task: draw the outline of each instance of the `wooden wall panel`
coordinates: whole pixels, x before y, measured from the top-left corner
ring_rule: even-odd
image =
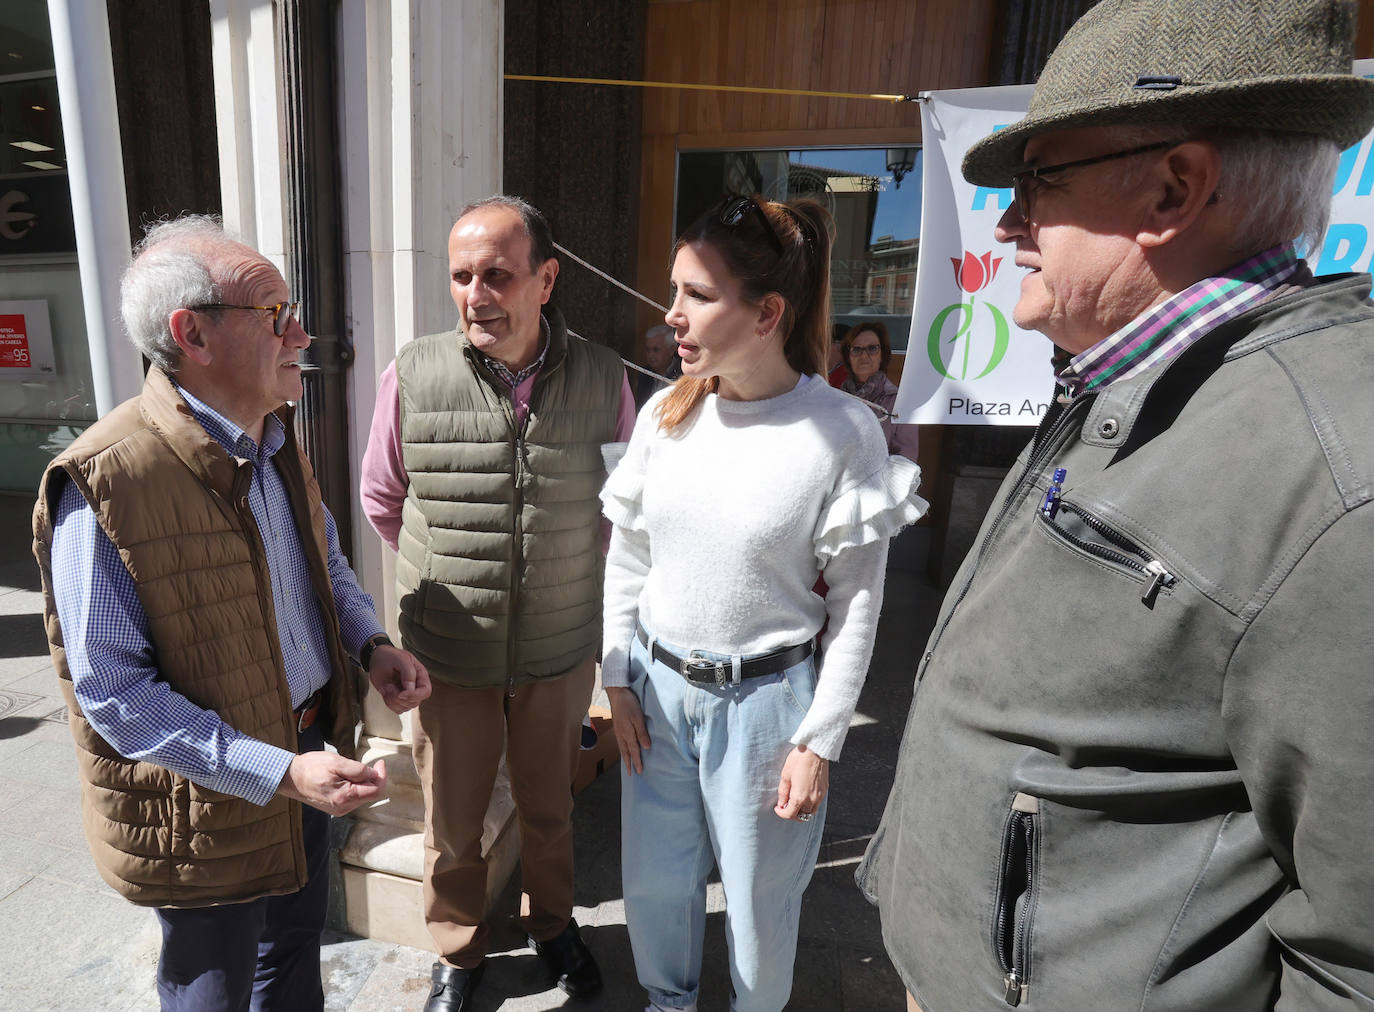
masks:
[[[1002,4],[996,0],[647,0],[644,76],[650,80],[855,92],[903,93],[988,85],[997,72],[993,57],[1000,58]],[[672,238],[676,155],[679,148],[919,142],[919,114],[915,104],[895,105],[870,101],[650,89],[644,91],[637,283],[652,295],[664,294]],[[1359,0],[1358,57],[1374,57],[1374,0]],[[647,307],[640,313],[640,331],[658,320]]]
[[[1357,59],[1362,59],[1374,57],[1374,0],[1359,0],[1357,18],[1357,33],[1355,49],[1355,55]]]
[[[649,80],[868,93],[902,93],[986,85],[998,16],[995,0],[647,0],[644,73]],[[649,89],[644,92],[637,283],[649,295],[664,296],[672,241],[676,156],[679,148],[798,145],[918,143],[920,114],[916,105],[859,100]],[[647,306],[640,318],[640,333],[658,319]]]

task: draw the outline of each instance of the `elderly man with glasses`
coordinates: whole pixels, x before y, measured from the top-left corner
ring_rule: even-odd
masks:
[[[990,1009],[1322,1009],[1374,1007],[1374,880],[1367,853],[1374,778],[1370,547],[1374,542],[1374,317],[1368,274],[1315,278],[1299,254],[1321,242],[1339,153],[1374,126],[1374,83],[1350,75],[1355,4],[1334,0],[1103,0],[1080,19],[1048,61],[1025,118],[971,147],[962,169],[972,183],[1014,188],[1015,200],[996,228],[1025,272],[1014,319],[1053,341],[1059,397],[1011,472],[949,592],[915,673],[915,695],[886,812],[856,877],[881,910],[885,944],[917,1007],[932,1012]]]
[[[34,516],[35,550],[42,574],[47,632],[77,748],[87,837],[101,877],[132,903],[155,907],[163,940],[156,980],[162,1008],[200,1012],[253,1008],[321,1009],[320,939],[327,908],[330,815],[341,815],[383,794],[386,769],[353,760],[361,698],[355,657],[393,712],[404,712],[429,695],[428,673],[413,655],[388,645],[369,596],[355,582],[308,461],[294,439],[290,404],[303,395],[298,353],[309,344],[279,273],[262,255],[228,237],[214,219],[190,216],[151,228],[122,280],[122,314],[131,339],[152,364],[141,395],[114,409],[63,451],[45,472]],[[98,994],[72,994],[64,1002],[73,1007],[101,1007]]]

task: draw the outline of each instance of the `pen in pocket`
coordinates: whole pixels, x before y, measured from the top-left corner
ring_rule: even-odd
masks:
[[[1039,509],[1048,518],[1054,518],[1059,509],[1062,492],[1062,486],[1067,474],[1066,468],[1060,468],[1054,469],[1052,482]]]

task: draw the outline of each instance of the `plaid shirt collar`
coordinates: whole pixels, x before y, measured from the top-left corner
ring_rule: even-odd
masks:
[[[1271,297],[1284,284],[1294,280],[1302,264],[1291,244],[1285,243],[1267,250],[1214,277],[1204,278],[1135,319],[1124,327],[1076,356],[1057,350],[1053,360],[1057,381],[1069,397],[1104,387],[1116,381],[1134,376],[1157,364],[1171,360],[1210,331]]]
[[[541,343],[538,355],[532,363],[518,372],[512,372],[507,365],[478,351],[479,355],[487,366],[512,392],[523,382],[542,369],[549,346],[549,330],[547,322],[541,313],[540,319],[541,333]]]
[[[251,461],[259,467],[283,447],[285,440],[285,426],[273,412],[266,415],[262,443],[258,444],[236,424],[177,384],[173,379],[173,384],[190,408],[194,416],[208,434],[232,456]]]

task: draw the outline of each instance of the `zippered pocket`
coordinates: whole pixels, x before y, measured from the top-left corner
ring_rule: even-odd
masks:
[[[1030,981],[1030,943],[1036,896],[1038,798],[1019,792],[1014,797],[1003,834],[992,926],[992,945],[1001,971],[1004,998],[1008,1006],[1016,1007],[1028,996]]]
[[[1176,578],[1163,563],[1132,540],[1103,521],[1067,500],[1059,500],[1054,516],[1041,509],[1039,517],[1054,533],[1084,553],[1115,564],[1137,574],[1142,582],[1141,602],[1152,609],[1160,590],[1174,585]]]

